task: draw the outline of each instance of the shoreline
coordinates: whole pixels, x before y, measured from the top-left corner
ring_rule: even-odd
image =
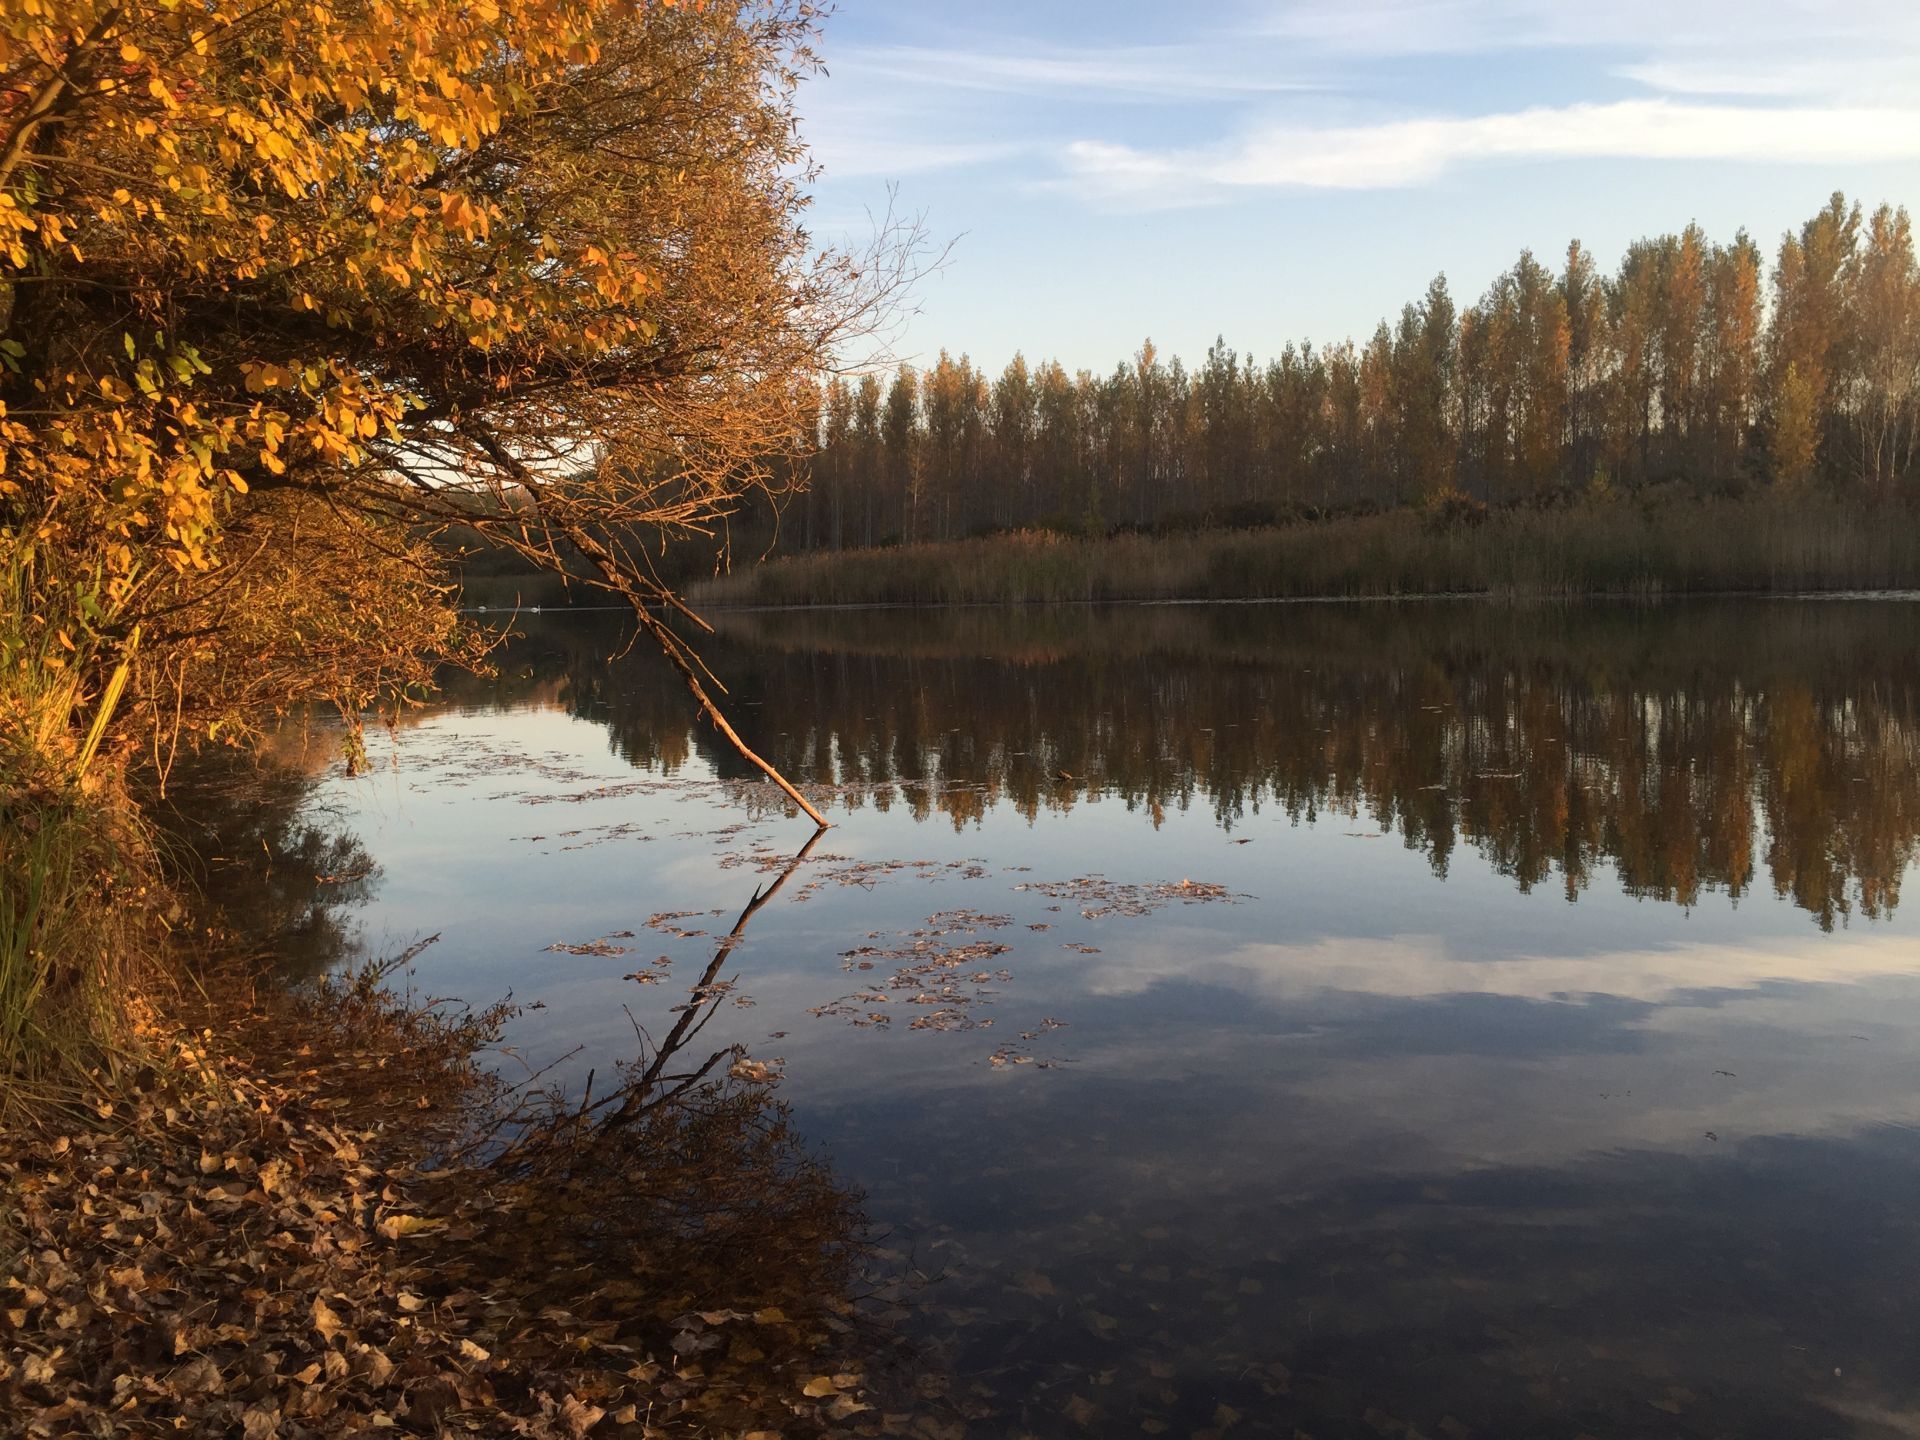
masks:
[[[959,601],[882,601],[766,603],[734,602],[705,603],[700,613],[714,616],[759,614],[1067,608],[1102,609],[1196,607],[1431,604],[1456,602],[1525,606],[1613,604],[1635,606],[1733,600],[1804,602],[1827,601],[1864,601],[1880,603],[1920,603],[1920,586],[1878,588],[1685,590],[1641,594],[1608,592],[1517,594],[1488,591],[1468,591],[1227,597],[1191,596],[1096,599],[1050,598]],[[627,606],[583,606],[555,605],[507,611],[491,606],[462,606],[459,613],[472,615],[533,614],[553,617],[629,613]]]
[[[27,1436],[185,1431],[265,1437],[344,1437],[376,1432],[521,1434],[539,1440],[763,1429],[793,1434],[869,1433],[880,1413],[869,1406],[845,1272],[859,1251],[857,1211],[847,1209],[843,1253],[783,1257],[776,1242],[761,1253],[792,1268],[749,1285],[739,1272],[676,1254],[646,1201],[685,1158],[671,1153],[672,1124],[638,1124],[612,1138],[542,1100],[516,1102],[476,1058],[495,1039],[504,1008],[456,1019],[393,995],[379,966],[300,995],[226,965],[189,984],[133,1001],[139,1069],[83,1106],[47,1106],[0,1138],[0,1260],[10,1297],[0,1311],[0,1407]],[[766,1116],[765,1087],[724,1080],[688,1108]],[[648,1170],[632,1215],[622,1213],[636,1166]],[[474,1150],[490,1127],[513,1141]]]
[[[1889,603],[1920,603],[1920,586],[1864,589],[1677,591],[1641,595],[1601,591],[1583,593],[1513,594],[1481,591],[1228,597],[1162,597],[1099,599],[1030,599],[963,601],[794,602],[781,604],[721,603],[702,606],[703,615],[823,612],[930,611],[1019,608],[1131,608],[1428,604],[1454,602],[1524,606],[1611,604],[1638,606],[1717,600],[1802,601],[1856,600]],[[621,607],[552,607],[546,613],[596,613]]]

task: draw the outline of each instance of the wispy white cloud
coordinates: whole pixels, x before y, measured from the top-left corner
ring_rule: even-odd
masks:
[[[1123,205],[1156,206],[1202,203],[1252,188],[1358,189],[1398,188],[1429,182],[1459,165],[1489,161],[1620,159],[1833,164],[1920,159],[1920,108],[1827,106],[1767,107],[1702,104],[1653,99],[1538,108],[1477,116],[1430,117],[1338,126],[1269,125],[1221,146],[1160,150],[1089,141],[1069,145],[1062,156],[1068,185],[1092,198]]]
[[[814,130],[810,136],[811,155],[835,179],[860,178],[894,179],[912,175],[1006,162],[1036,149],[1029,143],[925,139],[880,127],[863,133],[837,128]]]
[[[1920,42],[1920,9],[1907,0],[1642,0],[1610,0],[1603,4],[1550,0],[1341,0],[1280,0],[1259,11],[1254,26],[1263,33],[1323,51],[1360,56],[1481,53],[1551,47],[1621,47],[1652,54],[1676,48],[1711,52],[1742,47],[1834,45],[1881,50]]]
[[[1791,99],[1819,98],[1847,100],[1856,105],[1896,104],[1920,91],[1920,53],[1867,56],[1794,56],[1744,55],[1723,51],[1710,55],[1676,55],[1618,66],[1613,73],[1653,90],[1680,95]]]
[[[1653,1003],[1669,1002],[1687,992],[1751,991],[1777,981],[1801,984],[1856,984],[1878,977],[1905,977],[1913,973],[1911,945],[1898,937],[1865,933],[1813,948],[1788,938],[1743,944],[1687,943],[1636,950],[1608,950],[1587,954],[1481,955],[1435,935],[1331,936],[1299,943],[1253,943],[1219,952],[1206,969],[1209,981],[1272,1001],[1336,992],[1410,999],[1476,994],[1549,1002],[1577,997],[1604,996]],[[1109,951],[1088,973],[1087,988],[1101,995],[1130,995],[1194,976],[1193,948],[1171,935],[1163,944]]]
[[[999,51],[903,45],[856,47],[837,55],[834,68],[839,76],[868,77],[918,86],[1045,96],[1083,94],[1125,99],[1213,99],[1321,88],[1319,84],[1288,73],[1268,57],[1256,62],[1224,43],[1064,49],[1029,47]]]

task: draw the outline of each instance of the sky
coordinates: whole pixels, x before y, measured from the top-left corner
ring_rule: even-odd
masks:
[[[1197,361],[1217,335],[1241,353],[1272,357],[1288,339],[1363,339],[1443,271],[1458,302],[1476,299],[1525,247],[1553,267],[1576,236],[1610,269],[1630,240],[1698,223],[1718,242],[1744,227],[1768,255],[1837,188],[1871,206],[1885,200],[1920,212],[1920,0],[1222,0],[1205,7],[1123,0],[978,0],[965,6],[919,0],[841,0],[820,41],[826,72],[803,86],[798,108],[820,172],[808,226],[823,245],[862,241],[886,214],[919,219],[946,262],[922,280],[885,346],[842,357],[851,365],[894,359],[928,362],[944,347],[996,372],[1015,353],[1106,371],[1151,337],[1161,351]]]

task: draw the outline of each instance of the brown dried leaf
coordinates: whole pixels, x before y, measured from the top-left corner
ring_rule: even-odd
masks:
[[[330,1342],[344,1328],[343,1323],[337,1313],[321,1297],[316,1297],[312,1303],[311,1312],[313,1328],[319,1333],[324,1341]]]
[[[395,1240],[440,1228],[445,1224],[444,1220],[409,1214],[392,1214],[381,1219],[375,1227],[379,1234],[389,1239]]]
[[[570,1394],[563,1398],[559,1407],[559,1417],[568,1435],[578,1440],[596,1425],[607,1413],[604,1408],[583,1403]]]

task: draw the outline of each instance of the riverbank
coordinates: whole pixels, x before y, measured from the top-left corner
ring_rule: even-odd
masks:
[[[718,1069],[708,1083],[668,1098],[625,1083],[605,1118],[503,1086],[481,1060],[508,1011],[470,1013],[408,1000],[385,965],[300,991],[261,981],[253,968],[225,964],[127,998],[122,1052],[138,1060],[79,1104],[42,1104],[0,1135],[0,1408],[25,1436],[149,1433],[308,1437],[400,1432],[555,1437],[738,1433],[868,1433],[881,1419],[867,1404],[849,1279],[858,1253],[854,1202],[799,1153],[765,1084]]]
[[[1799,499],[1599,501],[1548,509],[1398,511],[1255,529],[1083,539],[1031,531],[966,541],[808,554],[772,561],[693,587],[692,600],[704,606],[917,605],[1490,594],[1515,598],[1809,592],[1920,587],[1920,530],[1906,505],[1857,506],[1807,496]]]

